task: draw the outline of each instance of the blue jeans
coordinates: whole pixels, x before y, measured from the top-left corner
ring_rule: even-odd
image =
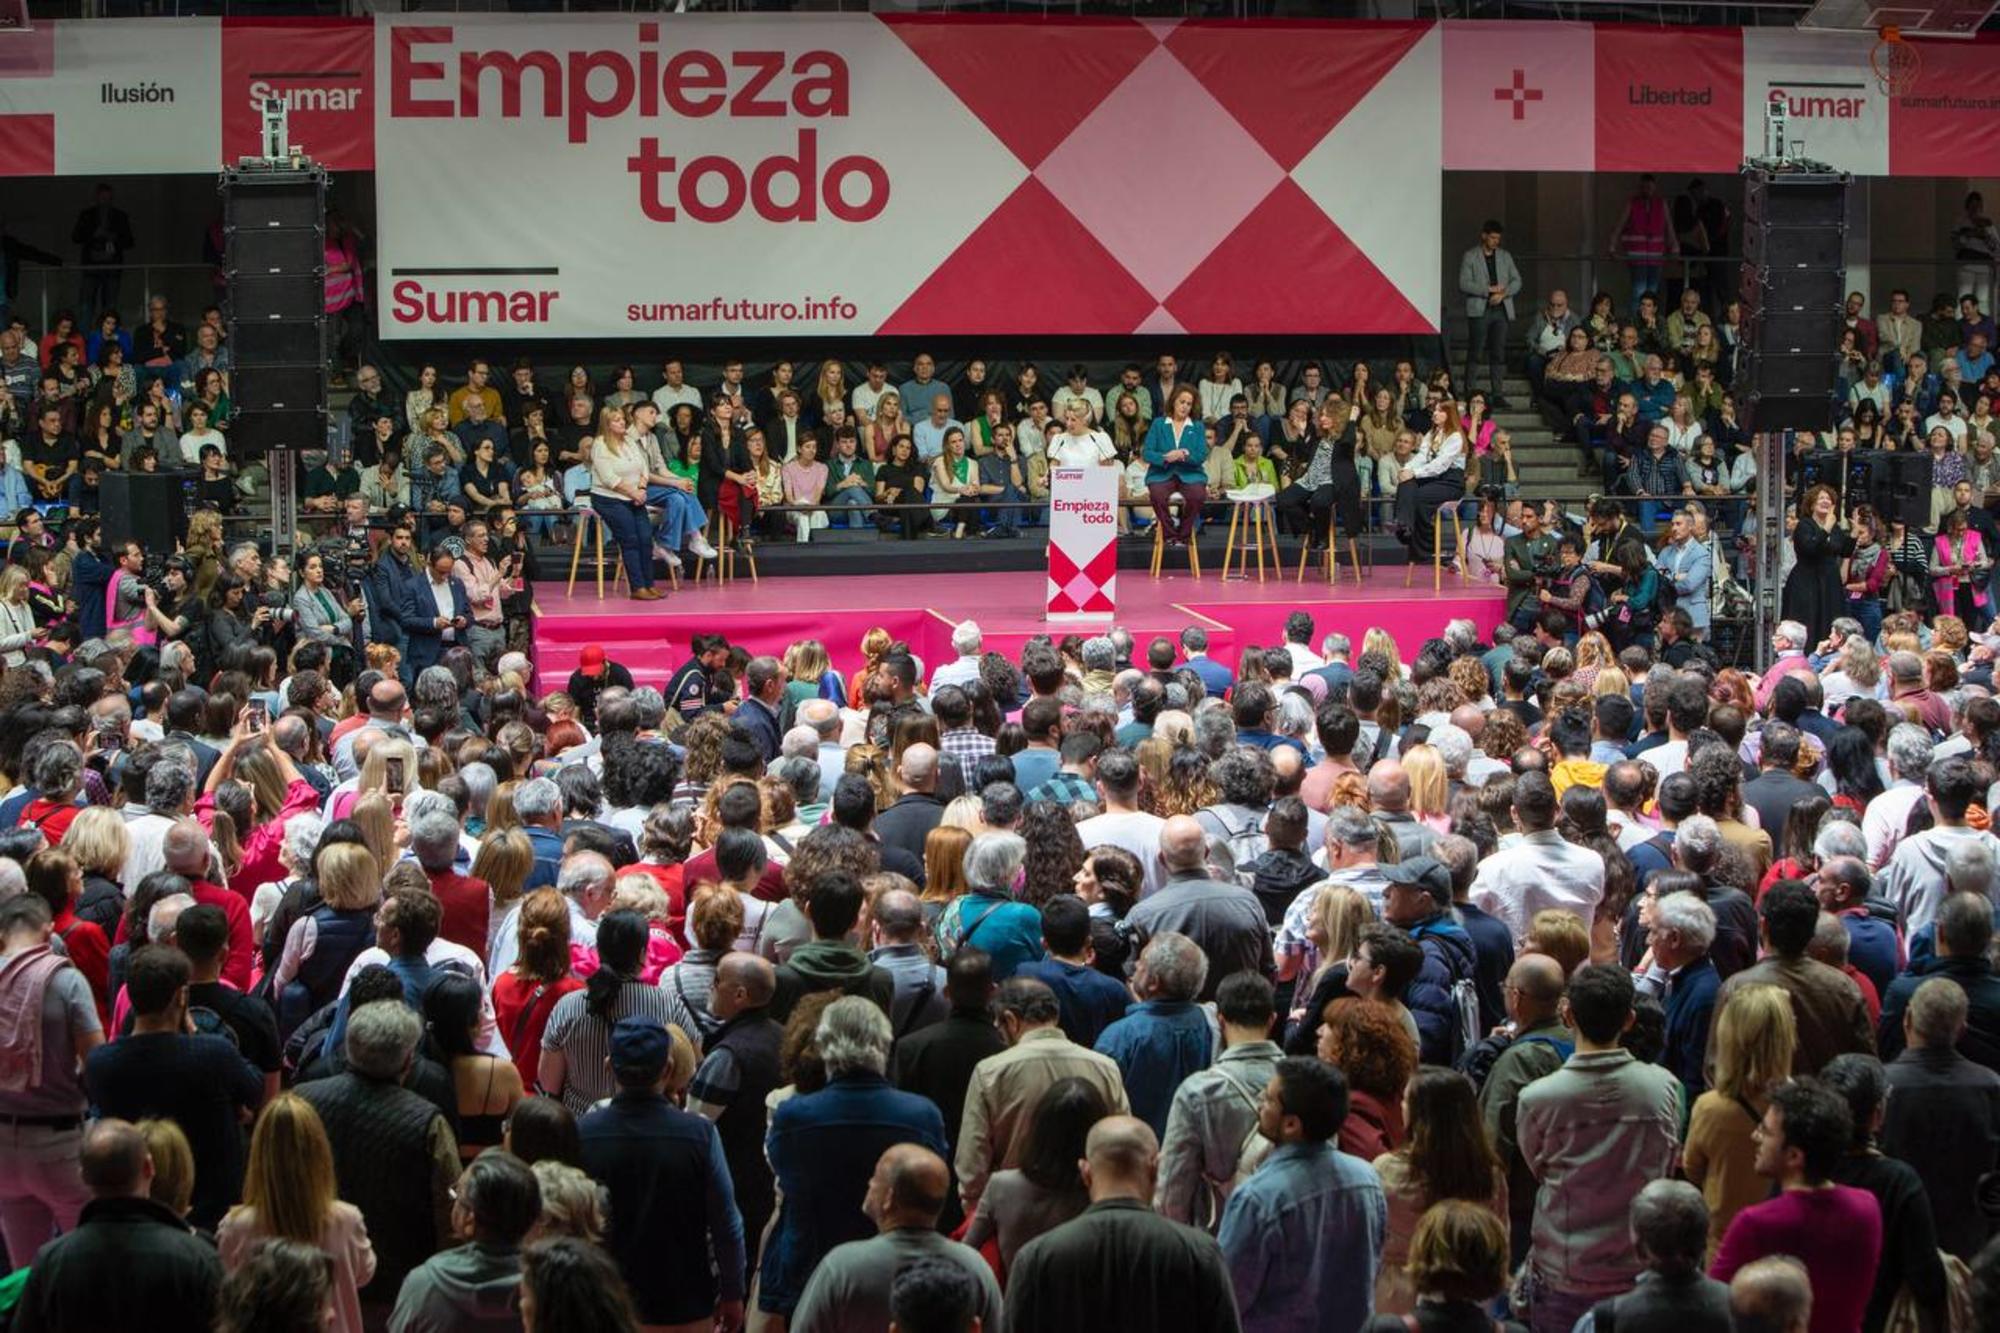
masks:
[[[861,527],[867,522],[870,500],[867,495],[850,487],[843,489],[824,498],[824,502],[829,508],[829,526],[844,528]]]
[[[631,591],[636,592],[653,586],[652,525],[645,509],[626,500],[593,493],[590,505],[604,522],[621,555]]]
[[[662,484],[648,485],[646,496],[647,505],[660,509],[654,536],[655,541],[671,553],[682,549],[688,535],[699,531],[706,522],[706,516],[693,493]]]

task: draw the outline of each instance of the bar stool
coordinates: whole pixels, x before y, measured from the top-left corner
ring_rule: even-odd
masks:
[[[1237,561],[1240,575],[1246,578],[1252,547],[1255,551],[1260,584],[1265,579],[1265,555],[1268,544],[1272,569],[1281,575],[1282,565],[1278,550],[1273,499],[1275,492],[1269,487],[1258,484],[1230,494],[1231,512],[1225,543],[1225,555],[1220,577],[1227,580],[1232,559]]]
[[[1153,525],[1153,538],[1150,565],[1150,577],[1156,580],[1161,577],[1165,557],[1166,545],[1163,525],[1156,521]],[[1191,539],[1187,545],[1189,571],[1196,580],[1202,578],[1197,542]]]
[[[1324,544],[1321,549],[1321,566],[1330,587],[1337,583],[1337,511],[1329,511]],[[1364,581],[1357,538],[1351,532],[1346,538],[1347,551],[1357,587],[1363,586]],[[1308,538],[1302,545],[1297,578],[1297,583],[1304,583],[1313,542]]]
[[[1434,516],[1433,553],[1434,592],[1442,591],[1442,522],[1447,513],[1452,517],[1454,531],[1454,544],[1457,560],[1458,573],[1462,583],[1466,581],[1464,569],[1464,532],[1456,501],[1439,506]],[[1412,560],[1406,567],[1405,588],[1409,587],[1414,573],[1415,564]]]
[[[737,555],[736,542],[737,524],[718,508],[711,525],[717,534],[711,541],[717,553],[712,561],[702,557],[697,557],[693,582],[699,585],[707,567],[713,567],[718,588],[736,578],[735,563]],[[753,584],[760,582],[754,551],[746,548],[742,554],[749,568]]]
[[[588,528],[575,534],[566,595],[573,593],[585,547],[594,541],[595,576],[597,596],[600,601],[604,600],[606,555],[605,544],[606,522],[593,509],[579,501],[577,508],[579,521],[586,523]],[[611,564],[614,575],[612,585],[614,591],[625,582],[625,574],[617,552],[612,551]]]

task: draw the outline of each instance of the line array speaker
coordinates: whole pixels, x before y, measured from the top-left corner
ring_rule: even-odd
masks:
[[[1842,326],[1846,279],[1844,259],[1846,198],[1851,179],[1846,173],[1774,171],[1760,167],[1746,167],[1744,253],[1739,286],[1743,317],[1743,345],[1734,385],[1753,430],[1830,430],[1835,423],[1840,366],[1836,351]]]
[[[325,275],[325,170],[278,166],[244,165],[223,172],[225,265],[229,286],[227,320],[233,363],[232,394],[237,410],[232,445],[252,459],[272,449],[324,448],[327,438]]]

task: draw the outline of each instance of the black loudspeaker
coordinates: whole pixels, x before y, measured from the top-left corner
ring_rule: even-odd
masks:
[[[227,317],[233,362],[232,396],[237,412],[231,436],[238,453],[253,458],[272,449],[324,448],[327,439],[325,277],[325,171],[312,166],[295,170],[281,164],[270,167],[255,165],[228,169],[222,179],[228,281]]]
[[[189,514],[199,499],[199,472],[188,470],[151,472],[105,471],[100,482],[99,504],[102,528],[108,546],[135,539],[150,553],[172,554],[177,541],[186,536]]]
[[[1899,519],[1913,532],[1925,530],[1930,524],[1933,481],[1933,460],[1927,452],[1880,451],[1873,454],[1875,462],[1870,487],[1870,504],[1886,521]]]
[[[1734,386],[1754,430],[1830,430],[1837,419],[1838,360],[1836,352],[1843,323],[1846,194],[1851,178],[1842,172],[1776,172],[1754,166],[1745,169],[1745,255],[1739,287],[1743,316],[1742,356]]]

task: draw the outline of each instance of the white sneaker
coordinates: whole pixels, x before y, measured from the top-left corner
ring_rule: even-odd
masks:
[[[715,559],[719,552],[707,541],[703,535],[697,532],[690,536],[687,543],[687,548],[696,556],[703,559]]]
[[[678,571],[681,567],[681,562],[678,556],[663,545],[657,543],[653,549],[653,554],[659,558],[671,569]]]

